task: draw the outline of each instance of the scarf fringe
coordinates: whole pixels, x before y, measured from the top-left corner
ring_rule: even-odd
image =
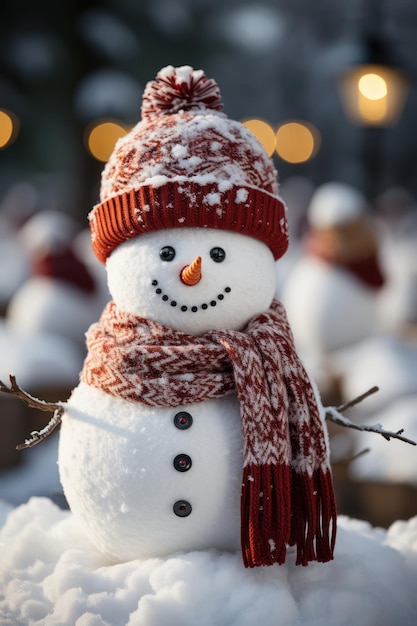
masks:
[[[241,507],[241,546],[244,565],[250,568],[263,565],[284,564],[286,556],[286,547],[289,542],[291,530],[290,521],[291,497],[291,468],[286,465],[258,465],[250,464],[244,467],[243,473]]]
[[[245,467],[243,473],[241,508],[241,546],[244,565],[249,568],[277,564],[281,565],[285,562],[287,545],[297,546],[296,565],[306,566],[310,561],[327,562],[333,559],[336,534],[337,513],[330,471],[316,470],[312,476],[297,473],[285,465],[268,465],[260,466],[251,464]],[[280,503],[279,509],[276,502]]]
[[[337,516],[335,498],[333,490],[331,471],[318,469],[311,476],[293,471],[292,480],[292,515],[291,534],[289,544],[297,547],[296,564],[306,566],[309,561],[327,562],[333,559],[334,548],[335,544]]]

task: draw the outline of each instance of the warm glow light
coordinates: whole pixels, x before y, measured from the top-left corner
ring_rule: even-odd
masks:
[[[279,157],[290,163],[302,163],[307,161],[313,157],[318,152],[320,140],[320,135],[317,129],[311,125],[303,122],[298,122],[292,121],[281,125],[276,134],[276,150]]]
[[[371,123],[375,123],[380,122],[384,120],[387,114],[387,99],[385,98],[378,99],[373,100],[366,97],[359,93],[358,96],[358,108],[359,112],[363,119]]]
[[[100,161],[105,162],[109,159],[115,144],[118,139],[126,134],[126,128],[119,123],[112,121],[105,121],[93,122],[87,129],[85,141],[88,148],[93,157]]]
[[[0,108],[0,149],[5,148],[11,144],[17,136],[18,128],[18,121],[15,115],[10,112]]]
[[[387,84],[383,77],[378,74],[374,73],[366,73],[359,78],[358,84],[358,88],[361,94],[366,98],[370,100],[380,100],[387,96],[388,90]]]
[[[267,123],[259,119],[251,119],[243,122],[243,126],[245,126],[258,140],[263,146],[269,157],[272,155],[275,149],[276,145],[276,138],[275,133],[271,126]]]
[[[409,87],[409,80],[406,74],[399,69],[378,65],[366,65],[351,68],[343,73],[340,79],[339,86],[344,107],[349,118],[355,123],[363,125],[373,125],[383,127],[391,126],[395,124],[401,115]]]

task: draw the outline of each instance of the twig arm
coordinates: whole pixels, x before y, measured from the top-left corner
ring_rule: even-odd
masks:
[[[326,407],[325,412],[325,418],[341,426],[346,427],[360,431],[372,432],[382,435],[388,442],[391,438],[400,440],[411,445],[417,445],[414,441],[403,436],[404,429],[395,432],[386,430],[380,424],[370,425],[358,425],[342,414],[343,411],[354,406],[372,394],[378,391],[378,387],[374,387],[350,401],[343,404],[338,407]]]
[[[51,412],[57,409],[63,405],[61,403],[57,403],[47,402],[34,397],[24,390],[18,385],[16,381],[16,377],[12,374],[10,374],[10,387],[6,386],[0,379],[0,391],[8,394],[13,395],[24,401],[28,406],[32,408],[36,408],[41,410]]]
[[[55,429],[61,423],[62,415],[64,412],[64,407],[60,406],[54,413],[52,417],[46,426],[42,430],[38,431],[32,431],[30,434],[30,438],[25,439],[24,443],[16,445],[16,449],[20,450],[32,447],[47,438]]]
[[[10,388],[0,380],[0,391],[16,397],[24,401],[27,406],[39,409],[43,411],[53,412],[53,416],[45,427],[39,431],[32,431],[29,438],[23,443],[16,446],[17,450],[25,449],[33,446],[45,439],[50,435],[61,422],[62,416],[65,410],[64,404],[59,402],[57,403],[47,402],[34,397],[25,391],[17,384],[15,376],[10,374]]]
[[[364,393],[358,396],[351,400],[340,405],[335,409],[340,413],[342,413],[348,409],[358,404],[367,398],[371,395],[379,391],[379,389],[376,385]]]

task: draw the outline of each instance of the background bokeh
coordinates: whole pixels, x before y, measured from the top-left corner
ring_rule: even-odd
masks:
[[[109,142],[139,120],[142,90],[162,66],[187,64],[202,69],[219,84],[226,114],[237,121],[261,120],[267,125],[290,224],[291,244],[277,277],[277,295],[282,295],[291,269],[303,255],[302,238],[307,229],[306,211],[314,191],[326,182],[339,181],[359,190],[368,200],[378,251],[386,279],[382,301],[385,326],[371,320],[372,333],[346,351],[330,355],[319,345],[320,365],[315,369],[317,354],[309,355],[327,403],[343,401],[383,380],[381,395],[358,408],[357,420],[383,423],[395,430],[406,426],[409,437],[417,435],[417,140],[414,115],[417,108],[417,4],[411,0],[230,0],[115,0],[99,1],[3,0],[0,12],[0,378],[6,380],[12,370],[26,389],[45,400],[65,400],[76,383],[84,355],[84,331],[97,318],[108,297],[103,269],[91,255],[87,215],[98,200],[102,162],[87,143],[92,130],[107,121]],[[332,431],[333,458],[341,512],[382,524],[417,513],[417,452],[407,444],[340,434]],[[2,394],[0,398],[1,439],[0,448],[0,496],[17,505],[32,494],[61,498],[56,469],[56,438],[21,454],[12,449],[34,428],[42,428],[47,417]],[[356,124],[346,114],[339,87],[342,74],[372,51],[387,63],[401,67],[408,80],[407,96],[399,118],[391,126]],[[295,120],[311,131],[315,144],[306,158],[294,163],[275,150],[277,132]],[[369,445],[375,452],[367,468],[355,473],[355,455]],[[352,300],[351,325],[357,330],[362,322]],[[63,277],[61,260],[77,262]],[[322,303],[335,301],[333,293],[317,297]],[[329,307],[322,320],[338,321]],[[291,136],[290,147],[303,143]],[[296,304],[296,309],[306,312],[306,305]],[[52,286],[58,265],[61,273]]]
[[[314,158],[302,164],[292,165],[276,157],[281,180],[293,175],[306,175],[316,184],[335,179],[354,184],[372,196],[392,185],[404,185],[414,194],[417,190],[416,162],[417,140],[413,126],[417,95],[413,78],[417,69],[416,42],[417,6],[410,0],[357,0],[347,3],[340,0],[319,0],[313,4],[305,0],[176,0],[109,0],[105,2],[64,2],[8,0],[2,3],[0,49],[0,107],[10,111],[18,117],[19,131],[13,144],[0,151],[0,193],[5,193],[13,181],[29,178],[52,182],[59,202],[83,220],[91,204],[96,201],[101,165],[90,155],[84,144],[85,128],[99,118],[113,118],[129,126],[139,120],[142,88],[166,64],[188,64],[203,69],[219,82],[227,114],[234,119],[262,118],[274,127],[290,119],[301,119],[314,125],[321,135],[320,148]],[[381,130],[358,127],[347,120],[338,89],[338,79],[342,71],[360,58],[366,35],[371,31],[377,33],[391,49],[390,55],[406,67],[412,80],[402,115],[395,127]]]

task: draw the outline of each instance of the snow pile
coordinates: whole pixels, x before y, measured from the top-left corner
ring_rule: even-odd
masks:
[[[291,553],[287,565],[249,570],[243,568],[240,555],[212,551],[178,554],[166,559],[138,560],[120,564],[110,564],[89,544],[70,512],[60,510],[46,498],[32,498],[28,503],[10,511],[10,506],[0,502],[0,521],[9,515],[0,533],[0,623],[4,626],[167,626],[253,626],[258,623],[264,626],[371,626],[410,626],[415,623],[417,607],[417,518],[404,522],[397,522],[387,531],[373,528],[364,522],[341,517],[335,560],[327,564],[312,563],[306,568],[294,566]]]

